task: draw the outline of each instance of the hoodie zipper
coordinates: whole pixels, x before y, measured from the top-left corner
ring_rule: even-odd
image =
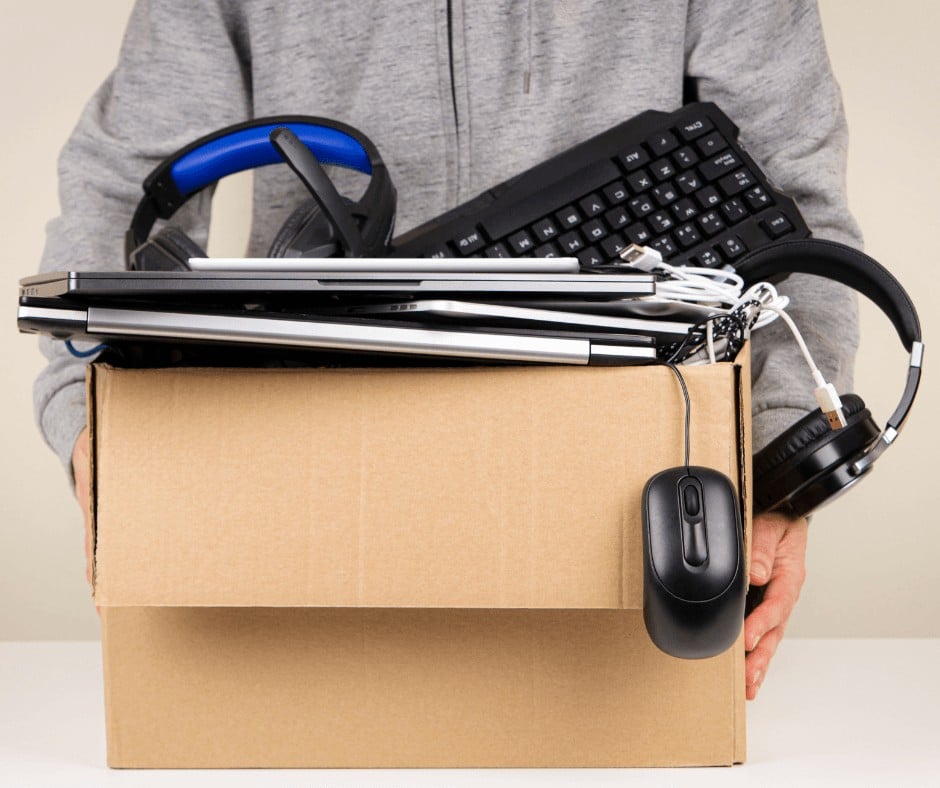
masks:
[[[454,115],[455,133],[459,127],[459,123],[456,92],[456,86],[454,56],[453,33],[453,15],[452,0],[447,0],[447,32],[450,80],[452,106]]]

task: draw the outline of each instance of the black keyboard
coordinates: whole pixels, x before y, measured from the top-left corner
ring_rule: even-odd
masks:
[[[671,263],[714,267],[732,263],[746,252],[778,239],[807,237],[810,233],[793,200],[776,190],[738,142],[738,127],[713,103],[694,103],[672,113],[648,111],[622,123],[481,194],[475,198],[394,239],[391,255],[414,257],[484,256],[489,257],[577,257],[584,266],[610,263],[630,243],[655,247]]]

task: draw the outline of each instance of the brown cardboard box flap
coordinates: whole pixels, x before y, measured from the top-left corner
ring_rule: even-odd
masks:
[[[744,759],[743,647],[708,660],[677,660],[660,653],[646,636],[641,612],[608,610],[510,610],[123,607],[102,609],[108,720],[108,763],[118,767],[228,768],[235,767],[561,767],[684,766],[730,764]]]
[[[642,606],[640,496],[649,469],[676,466],[683,462],[683,397],[669,369],[642,367],[468,367],[440,369],[194,369],[128,370],[96,365],[90,382],[96,431],[96,601],[100,606],[349,607],[638,609]],[[692,400],[692,462],[717,468],[740,482],[741,446],[737,413],[742,397],[740,368],[730,363],[683,369]]]

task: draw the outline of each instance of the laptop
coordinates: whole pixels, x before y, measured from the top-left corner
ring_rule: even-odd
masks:
[[[588,333],[559,330],[518,330],[466,327],[447,329],[438,326],[408,325],[353,318],[332,318],[246,311],[234,315],[226,313],[70,304],[63,299],[39,299],[22,296],[18,310],[18,325],[20,332],[48,334],[58,339],[106,342],[140,340],[167,342],[185,341],[207,344],[232,344],[272,348],[283,347],[454,358],[539,363],[610,365],[654,363],[656,359],[655,339],[646,335]]]
[[[249,294],[314,297],[356,293],[372,295],[412,296],[416,295],[482,293],[500,296],[515,295],[582,296],[618,298],[654,295],[656,277],[647,273],[589,274],[442,272],[339,272],[123,271],[71,271],[33,275],[20,281],[20,295],[31,297],[65,297],[84,303],[104,297],[114,297],[155,300],[202,298],[242,300]]]

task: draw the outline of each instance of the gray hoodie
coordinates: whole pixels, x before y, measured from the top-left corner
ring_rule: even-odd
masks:
[[[160,160],[201,135],[253,116],[300,113],[338,119],[361,129],[378,145],[399,193],[397,232],[402,232],[578,142],[646,109],[672,110],[682,105],[684,85],[694,85],[699,99],[716,102],[740,127],[742,142],[780,188],[795,198],[815,235],[859,246],[861,237],[845,203],[846,131],[839,90],[830,69],[815,3],[804,0],[657,0],[653,2],[478,0],[413,0],[312,3],[295,0],[139,0],[131,15],[117,67],[91,99],[59,158],[61,215],[50,223],[40,270],[123,268],[122,238],[141,194],[141,180]],[[755,451],[815,406],[807,365],[785,327],[777,324],[758,332],[753,343],[753,407]],[[841,286],[813,277],[793,276],[782,290],[791,298],[790,314],[801,328],[820,368],[840,392],[849,391],[858,330],[854,295]],[[68,355],[62,343],[43,339],[40,345],[50,361],[35,383],[35,412],[44,437],[69,469],[72,446],[85,421],[84,363]],[[306,196],[287,167],[267,167],[255,172],[252,227],[247,255],[264,255],[283,220]],[[203,193],[172,219],[201,244],[205,244],[210,195]],[[337,184],[355,194],[357,181],[337,172]]]

